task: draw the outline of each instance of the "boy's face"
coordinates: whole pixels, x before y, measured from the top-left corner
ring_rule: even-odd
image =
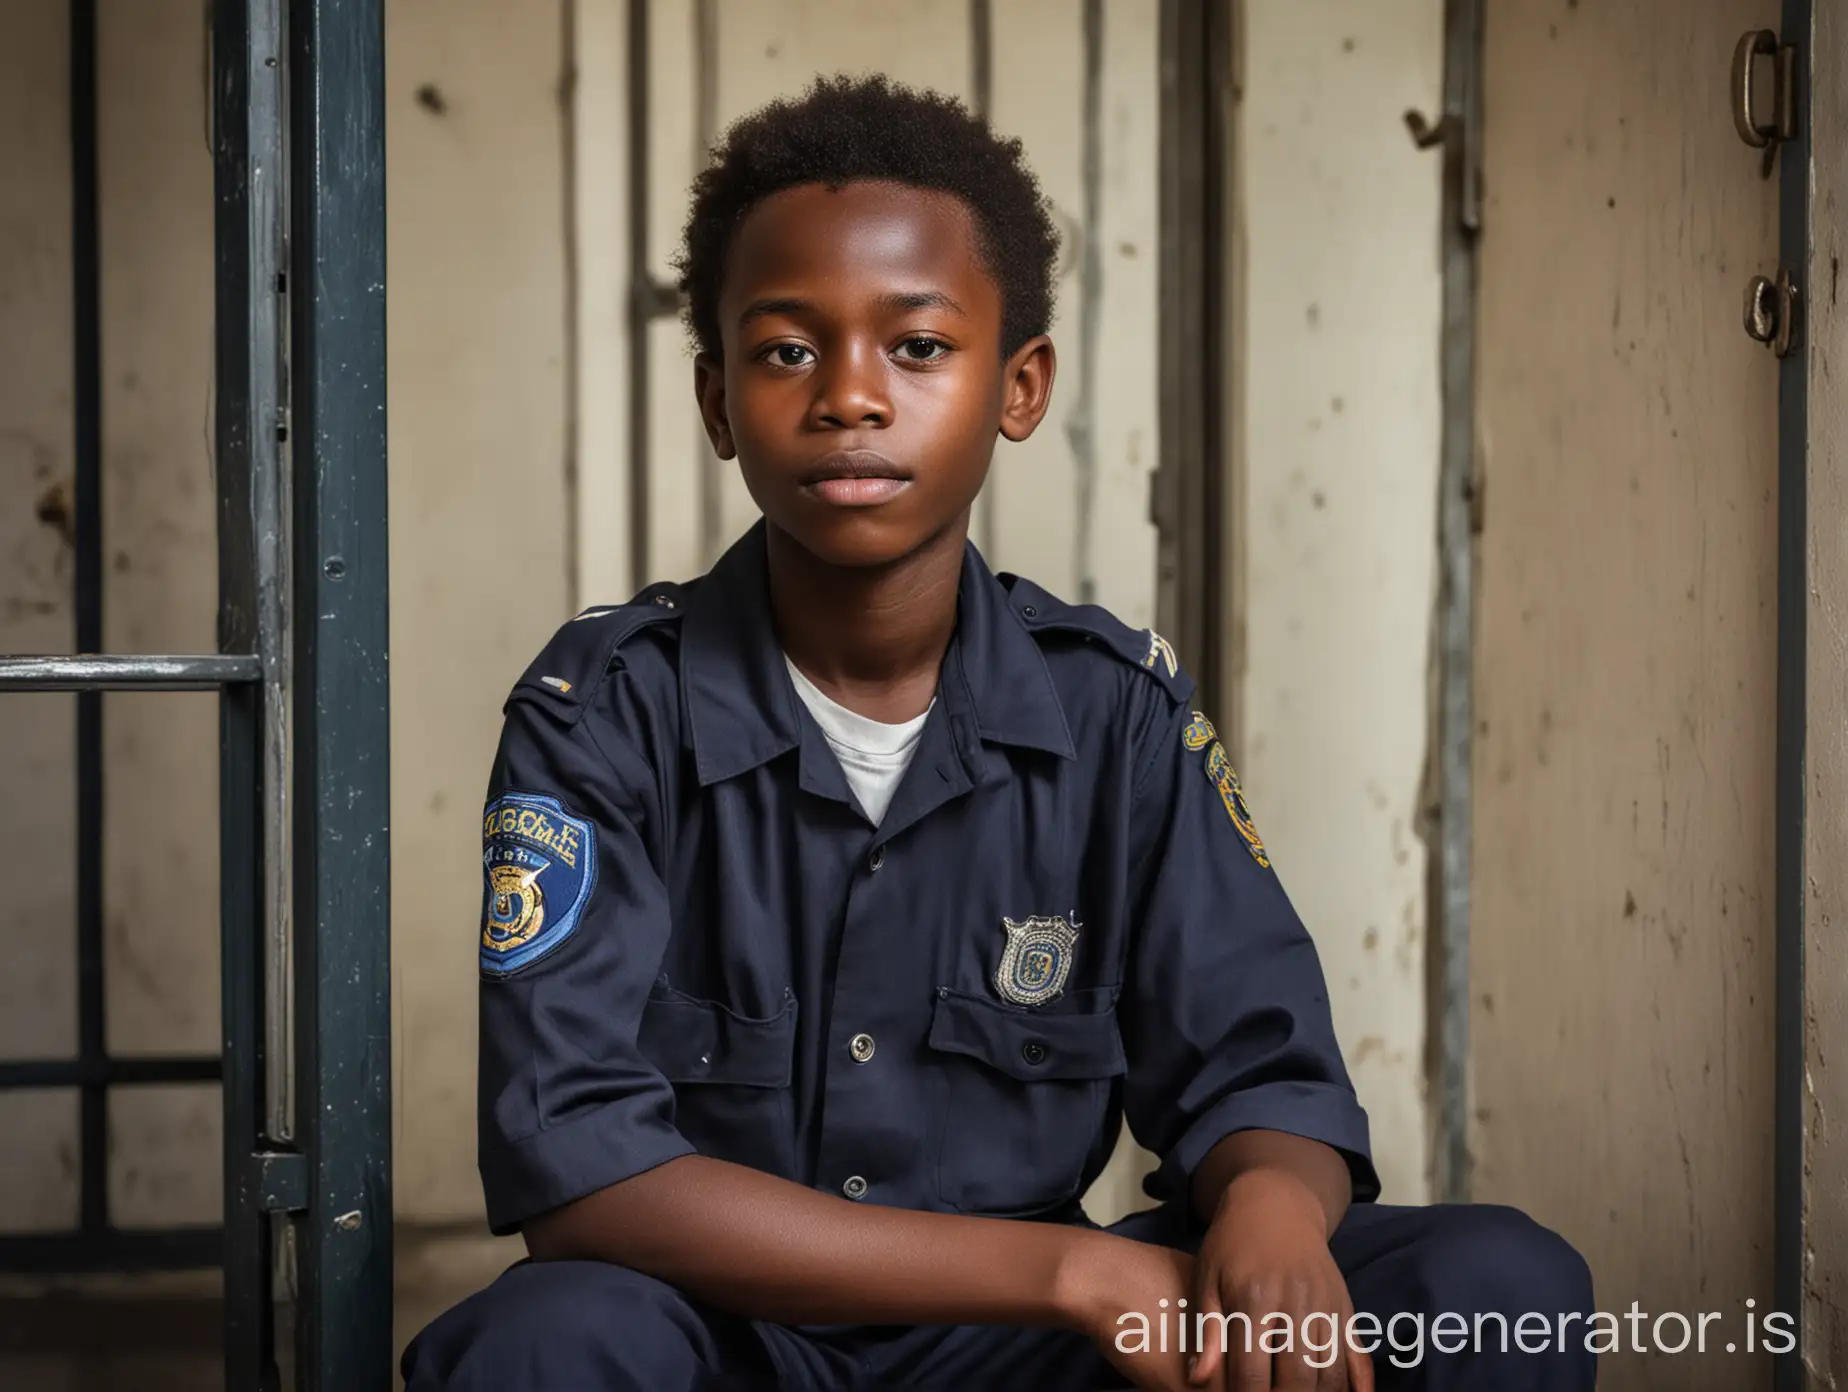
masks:
[[[1050,340],[1037,337],[1001,360],[1002,292],[979,258],[971,216],[957,199],[901,185],[867,182],[832,190],[816,184],[784,190],[752,208],[734,238],[719,304],[723,362],[702,355],[696,364],[696,386],[707,431],[720,458],[737,458],[748,489],[767,520],[821,560],[842,566],[875,566],[902,559],[953,527],[962,527],[985,477],[997,434],[1024,440],[1045,414],[1055,370]]]

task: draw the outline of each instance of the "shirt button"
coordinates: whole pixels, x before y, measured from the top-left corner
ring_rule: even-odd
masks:
[[[874,848],[869,859],[869,871],[876,873],[882,868],[885,861],[885,847],[881,845]]]
[[[875,1040],[867,1033],[858,1033],[851,1039],[849,1047],[851,1056],[856,1063],[864,1064],[873,1057],[875,1050]]]
[[[1044,1062],[1046,1057],[1046,1047],[1038,1041],[1029,1041],[1022,1046],[1021,1051],[1022,1057],[1027,1064],[1036,1066]]]
[[[845,1180],[842,1187],[843,1192],[848,1198],[857,1201],[863,1198],[868,1191],[868,1182],[862,1177],[854,1174]]]

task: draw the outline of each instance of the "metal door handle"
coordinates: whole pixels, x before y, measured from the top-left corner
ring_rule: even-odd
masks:
[[[1787,357],[1797,344],[1800,297],[1798,288],[1785,270],[1780,269],[1775,281],[1761,275],[1754,276],[1748,284],[1744,309],[1744,325],[1748,336],[1771,347],[1778,358]]]
[[[1749,147],[1763,148],[1796,135],[1796,70],[1794,46],[1780,45],[1775,30],[1761,29],[1747,32],[1737,43],[1732,62],[1730,88],[1733,119],[1739,136]],[[1769,120],[1759,119],[1759,105],[1755,98],[1757,58],[1772,57],[1773,81]]]

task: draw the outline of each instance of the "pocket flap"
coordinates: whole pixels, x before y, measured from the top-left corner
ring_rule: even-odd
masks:
[[[638,1037],[639,1048],[671,1084],[708,1083],[771,1088],[790,1085],[796,1033],[796,1002],[792,995],[780,1014],[760,1020],[739,1016],[721,1004],[686,997],[651,995],[643,1011]]]
[[[1103,1079],[1125,1073],[1126,1064],[1114,1008],[1083,1014],[1039,1014],[943,989],[938,992],[929,1038],[931,1048],[971,1056],[1020,1081]]]

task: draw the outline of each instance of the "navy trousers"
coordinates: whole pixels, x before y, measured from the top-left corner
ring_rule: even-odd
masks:
[[[705,1389],[786,1389],[790,1392],[871,1392],[883,1388],[1058,1389],[1121,1388],[1122,1378],[1082,1335],[1059,1329],[977,1326],[809,1329],[745,1320],[703,1307],[672,1286],[624,1268],[593,1262],[521,1263],[428,1326],[406,1349],[402,1366],[408,1392],[693,1392]],[[1592,1392],[1596,1357],[1584,1349],[1586,1322],[1593,1310],[1590,1274],[1582,1258],[1562,1239],[1511,1208],[1482,1205],[1395,1206],[1364,1204],[1352,1207],[1330,1244],[1356,1307],[1381,1322],[1372,1356],[1379,1389],[1434,1392]],[[1186,1215],[1159,1209],[1130,1216],[1110,1229],[1126,1237],[1191,1250],[1201,1231]],[[1326,1347],[1327,1332],[1308,1335]]]

